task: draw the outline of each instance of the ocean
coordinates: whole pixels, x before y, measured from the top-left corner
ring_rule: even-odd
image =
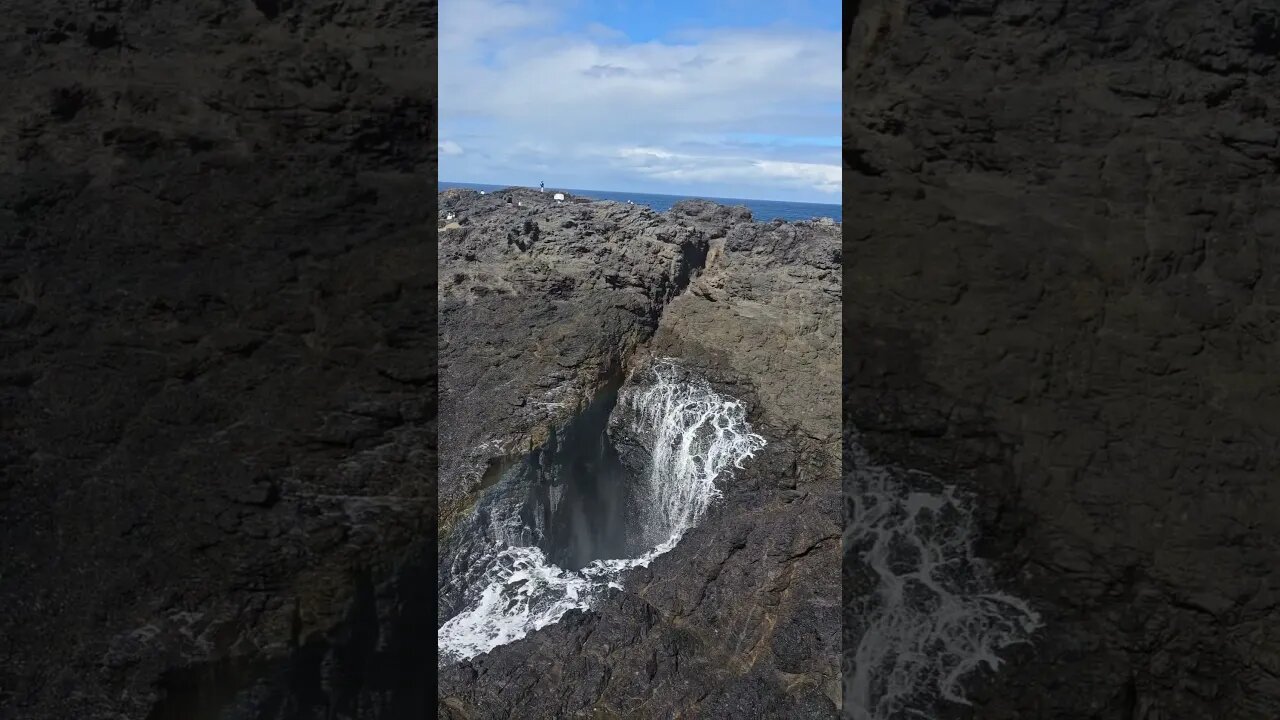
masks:
[[[831,218],[837,222],[842,222],[841,205],[781,201],[704,197],[703,199],[731,206],[746,206],[752,213],[753,219],[759,222],[766,222],[778,219],[787,221],[806,220],[821,217]],[[558,191],[600,200],[630,201],[636,204],[645,205],[659,212],[668,210],[674,203],[695,197],[657,194],[548,187],[547,192]],[[438,190],[457,188],[491,191],[503,189],[511,186],[468,183],[438,182]]]

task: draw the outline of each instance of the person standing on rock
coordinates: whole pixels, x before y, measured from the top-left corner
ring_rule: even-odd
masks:
[[[542,181],[540,181],[540,192],[545,192],[545,183]]]

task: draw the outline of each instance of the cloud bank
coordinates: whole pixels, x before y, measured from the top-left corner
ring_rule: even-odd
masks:
[[[449,0],[440,7],[440,178],[453,181],[535,185],[541,180],[558,187],[838,202],[840,188],[839,131],[839,32],[775,24],[764,27],[681,28],[656,39],[633,41],[625,30],[597,22],[575,23],[572,3],[548,1]]]

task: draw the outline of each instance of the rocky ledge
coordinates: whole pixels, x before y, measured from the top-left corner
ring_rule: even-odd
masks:
[[[676,546],[646,567],[629,571],[597,604],[490,652],[442,666],[438,690],[442,716],[449,718],[646,717],[692,714],[709,717],[836,717],[839,703],[840,416],[839,412],[840,226],[829,221],[754,223],[746,210],[687,200],[663,214],[643,207],[514,189],[492,193],[451,190],[440,194],[441,508],[451,521],[441,529],[442,624],[455,608],[448,600],[462,591],[453,570],[476,526],[466,520],[479,501],[511,480],[501,470],[521,453],[573,432],[572,420],[612,386],[626,392],[636,372],[659,357],[675,358],[722,394],[742,401],[753,430],[768,442],[721,486],[722,496]]]

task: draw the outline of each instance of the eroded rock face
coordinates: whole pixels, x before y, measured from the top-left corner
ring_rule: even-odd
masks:
[[[821,223],[752,223],[745,211],[691,200],[661,214],[615,203],[573,203],[541,205],[542,229],[532,248],[561,232],[566,219],[583,228],[605,217],[641,230],[595,238],[585,246],[605,259],[669,255],[663,267],[688,255],[653,241],[650,231],[686,239],[697,249],[686,281],[661,285],[659,294],[643,285],[620,296],[658,302],[650,325],[638,325],[634,335],[603,334],[598,319],[569,326],[579,337],[564,341],[570,347],[604,347],[592,355],[617,358],[632,374],[622,393],[646,379],[643,369],[662,358],[675,358],[723,396],[743,402],[753,430],[767,440],[755,455],[717,484],[723,494],[674,548],[644,567],[631,570],[589,610],[569,612],[561,621],[466,661],[442,667],[438,694],[445,717],[562,717],[580,713],[611,713],[625,717],[660,717],[673,712],[712,717],[830,718],[838,714],[840,500],[838,490],[840,433],[837,388],[840,262],[839,225]],[[498,209],[490,215],[456,213],[446,221],[448,198],[441,201],[442,222],[497,228],[514,227],[503,193],[490,193],[483,199]],[[560,246],[545,244],[548,263],[589,277],[613,271],[610,265],[573,260],[585,252],[564,241]],[[639,444],[616,413],[609,430],[624,464],[636,467]],[[514,378],[537,388],[536,372],[557,372],[533,363]],[[480,348],[457,342],[454,368]],[[488,421],[492,429],[531,422],[534,416]],[[631,273],[645,284],[645,263],[633,261]],[[442,286],[457,260],[442,261]],[[505,241],[477,233],[489,249]],[[487,328],[471,326],[476,338],[487,338]]]
[[[0,716],[18,718],[385,717],[399,711],[430,712],[421,681],[435,664],[431,633],[434,517],[434,276],[429,180],[434,148],[433,2],[264,2],[79,2],[6,3],[0,19],[0,384]]]
[[[1280,505],[1280,390],[1275,339],[1280,328],[1280,204],[1275,9],[1255,2],[1080,2],[863,2],[850,33],[846,135],[846,395],[850,420],[880,462],[928,472],[976,492],[984,535],[980,551],[1000,563],[1005,584],[1039,609],[1045,623],[1032,646],[1010,654],[1010,664],[971,687],[972,708],[949,707],[958,718],[1266,718],[1280,715],[1275,648],[1280,637],[1273,580]]]

